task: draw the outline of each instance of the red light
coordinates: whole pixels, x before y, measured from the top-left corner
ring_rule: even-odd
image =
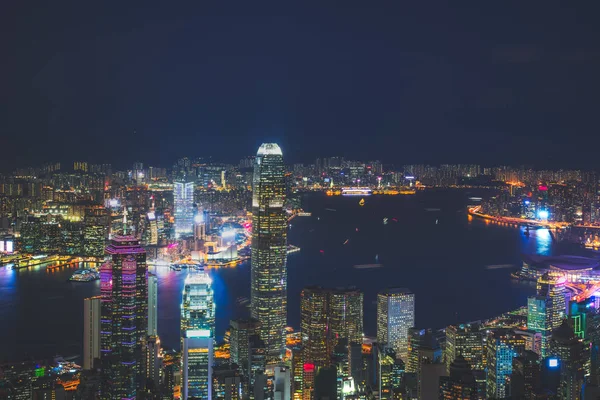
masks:
[[[305,363],[303,367],[304,371],[307,372],[314,372],[315,368],[315,365],[310,363]]]
[[[537,188],[541,191],[547,191],[548,189],[548,187],[544,185],[541,185]]]

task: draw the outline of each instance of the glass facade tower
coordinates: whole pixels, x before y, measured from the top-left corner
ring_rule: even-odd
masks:
[[[405,288],[390,288],[379,293],[377,301],[377,339],[378,343],[386,344],[396,352],[397,356],[406,362],[408,355],[408,332],[411,327],[414,327],[415,319],[414,306],[415,308],[415,295],[409,290]]]
[[[178,237],[193,234],[193,224],[194,214],[193,210],[194,198],[194,182],[190,182],[184,179],[174,181],[173,193],[174,199],[175,236]]]
[[[200,271],[189,274],[185,280],[181,308],[182,357],[183,399],[192,398],[210,399],[212,395],[211,385],[212,380],[213,349],[215,318],[215,311],[214,298],[211,279],[206,272]]]
[[[143,387],[143,349],[147,334],[148,302],[148,295],[146,253],[136,238],[129,236],[121,236],[113,239],[105,250],[112,259],[101,266],[101,333],[101,357],[104,382],[101,399],[135,399],[138,388]]]
[[[287,249],[287,218],[284,210],[285,194],[284,164],[281,149],[277,144],[265,143],[260,146],[255,161],[253,181],[252,220],[253,225],[251,259],[251,316],[260,322],[259,334],[265,345],[270,359],[278,358],[283,354],[285,343],[285,335],[284,330],[287,320],[287,273],[286,269]]]

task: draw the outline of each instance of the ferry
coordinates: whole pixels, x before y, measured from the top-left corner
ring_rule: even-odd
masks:
[[[383,264],[360,264],[358,265],[357,265],[352,266],[356,269],[374,269],[383,267]]]

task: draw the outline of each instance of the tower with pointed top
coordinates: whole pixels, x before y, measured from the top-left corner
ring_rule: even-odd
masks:
[[[285,185],[283,155],[279,145],[272,143],[265,143],[260,146],[255,159],[253,182],[252,217],[253,232],[252,237],[251,284],[251,316],[260,322],[259,335],[264,342],[268,353],[271,359],[277,358],[283,353],[285,344],[285,329],[287,317],[287,273],[286,269],[287,249],[287,220],[284,209],[285,193]]]

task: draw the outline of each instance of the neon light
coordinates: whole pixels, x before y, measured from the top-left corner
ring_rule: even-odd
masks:
[[[558,366],[558,359],[556,358],[552,358],[548,359],[548,367],[551,368],[557,368]]]
[[[547,220],[549,216],[549,212],[546,210],[539,210],[538,213],[538,218],[539,218],[543,220]]]

